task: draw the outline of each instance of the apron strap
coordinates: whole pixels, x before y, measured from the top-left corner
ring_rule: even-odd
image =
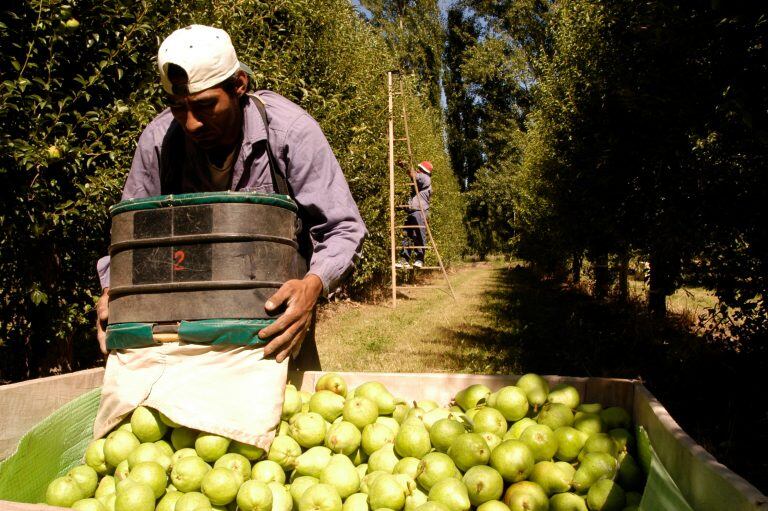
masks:
[[[261,116],[265,129],[267,138],[266,141],[266,149],[268,157],[270,172],[274,188],[277,193],[293,197],[293,194],[291,194],[285,177],[280,170],[270,144],[269,139],[269,124],[265,109],[266,104],[260,96],[254,94],[250,96],[257,100],[254,102]]]

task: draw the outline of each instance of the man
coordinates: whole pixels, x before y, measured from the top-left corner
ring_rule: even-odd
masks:
[[[366,230],[338,163],[317,122],[298,106],[276,93],[265,91],[250,96],[247,67],[240,63],[227,33],[212,27],[193,25],[173,32],[160,46],[158,60],[161,83],[170,105],[148,125],[140,137],[123,194],[123,200],[164,194],[230,190],[273,193],[276,188],[270,169],[270,148],[280,175],[287,184],[288,192],[298,204],[310,260],[305,278],[286,282],[264,305],[268,312],[284,311],[279,319],[258,334],[263,339],[272,338],[257,357],[282,365],[290,355],[296,356],[312,323],[313,311],[318,298],[333,290],[352,269],[359,256]],[[185,349],[200,362],[206,357],[215,357],[204,369],[220,364],[237,373],[254,373],[252,353],[235,346],[228,353],[226,348],[178,344],[172,347],[161,346],[113,353],[107,363],[108,374],[111,365],[154,370],[150,358],[156,354],[149,350],[171,350],[158,355],[164,376],[170,369],[169,357],[176,357],[180,364],[194,364],[193,357],[184,358]],[[118,396],[106,405],[104,392],[98,425],[102,430],[110,428],[118,416],[127,412],[124,401],[142,401],[144,394],[164,392],[161,385],[150,389],[138,388],[130,395]],[[109,257],[99,260],[98,267],[103,293],[98,303],[97,333],[101,349],[106,353],[105,330],[108,318]],[[264,445],[266,437],[253,437],[237,429],[246,419],[233,416],[234,425],[225,431],[229,436],[254,445]],[[191,374],[199,369],[191,366],[185,372],[176,374],[175,387],[196,388]],[[269,387],[264,380],[236,382],[245,386]],[[266,127],[256,102],[262,102],[268,122]],[[190,424],[184,425],[213,431],[203,423]],[[177,416],[187,419],[192,412],[180,410]],[[319,369],[316,351],[309,363]],[[169,400],[161,396],[155,399],[163,406]],[[208,392],[208,387],[196,387],[197,393]],[[233,368],[233,360],[241,361],[243,365]],[[189,382],[179,381],[189,374]],[[173,414],[160,406],[165,415]]]
[[[420,268],[424,265],[425,248],[409,248],[427,246],[426,222],[425,218],[428,214],[432,190],[431,185],[432,164],[428,161],[422,161],[418,166],[418,170],[408,169],[409,178],[416,183],[417,189],[412,190],[412,195],[407,205],[408,216],[405,223],[406,226],[415,226],[404,230],[406,237],[403,241],[403,247],[400,260],[396,264],[396,268],[411,268],[411,257],[413,256],[413,267]]]

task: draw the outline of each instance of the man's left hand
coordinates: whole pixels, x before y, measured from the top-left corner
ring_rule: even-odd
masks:
[[[291,354],[296,355],[299,350],[309,328],[313,309],[323,289],[322,281],[317,275],[308,274],[301,280],[290,280],[284,283],[278,290],[265,304],[265,308],[268,313],[275,313],[281,306],[286,305],[286,311],[271,325],[260,331],[259,338],[264,339],[274,337],[264,348],[264,357],[275,355],[277,362],[282,362]]]

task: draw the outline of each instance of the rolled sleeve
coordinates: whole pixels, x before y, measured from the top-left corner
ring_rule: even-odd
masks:
[[[296,120],[286,134],[285,147],[287,158],[286,175],[297,202],[302,206],[308,219],[309,232],[313,250],[308,273],[316,274],[322,281],[325,295],[336,289],[341,282],[354,268],[361,255],[362,242],[367,232],[346,180],[329,144],[320,127],[309,115],[303,115]]]

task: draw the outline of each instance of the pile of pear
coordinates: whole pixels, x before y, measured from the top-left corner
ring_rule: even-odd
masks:
[[[300,391],[290,384],[286,387],[281,420],[275,439],[267,451],[220,436],[180,426],[152,408],[141,407],[105,438],[93,441],[86,450],[85,463],[49,483],[46,503],[86,511],[473,511],[637,511],[646,478],[636,459],[631,416],[623,408],[583,402],[577,389],[568,385],[549,386],[545,379],[535,374],[525,374],[514,384],[494,391],[482,384],[473,384],[457,393],[451,403],[440,404],[431,400],[409,401],[394,396],[383,384],[372,380],[350,390],[342,376],[330,372],[317,379],[315,393]]]

